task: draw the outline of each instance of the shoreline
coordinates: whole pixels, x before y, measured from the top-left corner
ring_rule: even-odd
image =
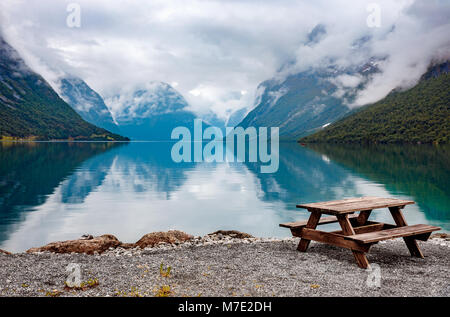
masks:
[[[133,142],[135,141],[119,140],[28,140],[24,139],[10,140],[4,140],[0,139],[0,143],[128,143]]]
[[[235,237],[220,233],[194,237],[186,241],[162,242],[142,248],[138,246],[110,247],[102,253],[96,252],[91,254],[77,253],[57,253],[46,251],[10,254],[0,254],[0,296],[33,296],[46,297],[85,296],[89,297],[104,296],[131,296],[135,297],[146,296],[226,296],[369,296],[450,296],[450,238],[446,235],[436,235],[427,242],[419,242],[426,259],[411,258],[402,240],[387,240],[375,245],[368,255],[374,269],[366,270],[357,267],[349,250],[313,242],[305,254],[296,250],[298,238],[275,238]],[[66,270],[70,263],[79,265],[84,287],[77,289],[67,287],[65,283],[69,274]],[[378,270],[380,274],[380,285],[369,285],[369,275]]]

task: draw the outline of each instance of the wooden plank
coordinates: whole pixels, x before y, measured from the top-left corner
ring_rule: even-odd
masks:
[[[397,227],[397,225],[385,223],[381,223],[383,224],[383,230],[388,229],[398,228]],[[365,223],[367,224],[366,225],[374,224],[378,224],[381,222],[369,221]],[[354,225],[353,224],[354,229],[356,229]]]
[[[344,236],[334,233],[321,231],[313,229],[304,228],[301,234],[303,238],[333,245],[363,252],[368,252],[371,245],[367,244],[363,245],[353,241],[345,239]]]
[[[364,196],[366,197],[360,197],[343,199],[339,200],[320,202],[311,203],[300,205],[297,206],[306,206],[304,207],[298,207],[301,208],[316,207],[320,205],[321,206],[325,206],[342,204],[352,202],[358,202],[370,200],[375,199],[380,197],[368,196]]]
[[[382,208],[389,207],[399,207],[399,206],[403,207],[408,204],[412,204],[415,202],[404,201],[400,201],[386,200],[384,201],[374,201],[369,204],[363,203],[355,203],[337,206],[330,206],[326,208],[313,208],[307,210],[314,211],[319,211],[325,213],[332,214],[337,215],[335,214],[352,213],[350,212],[369,210]]]
[[[359,198],[355,198],[336,201],[314,203],[304,204],[297,205],[298,208],[306,208],[309,212],[316,211],[335,215],[345,213],[351,213],[357,211],[368,211],[374,209],[389,207],[403,207],[409,204],[414,204],[414,201],[403,200],[391,198],[371,197],[363,197]]]
[[[353,203],[345,204],[333,207],[336,213],[345,213],[355,211],[363,211],[388,207],[399,207],[404,208],[405,205],[410,204],[414,204],[414,201],[399,200],[395,199],[375,200],[366,202],[358,203]]]
[[[372,221],[368,221],[363,227],[357,224],[358,215],[349,215],[349,219],[351,223],[356,234],[369,232],[386,229],[397,228],[397,226],[392,224],[382,223]],[[294,237],[302,237],[301,232],[307,225],[303,225],[298,227],[294,226],[290,227],[286,226],[286,228],[290,228],[291,232]],[[337,222],[337,218],[335,216],[329,217],[321,218],[318,225],[321,224],[325,224],[330,223]],[[332,231],[331,233],[339,234],[343,234],[342,229],[337,231]],[[321,222],[324,220],[330,220],[324,223]],[[298,222],[299,223],[306,223],[306,221]],[[280,226],[286,225],[288,224],[280,224]],[[334,219],[336,221],[330,221]],[[297,224],[296,222],[291,224]]]
[[[293,222],[279,224],[280,228],[281,227],[292,229],[292,228],[299,229],[307,226],[308,220],[303,221]],[[325,217],[320,219],[317,225],[320,225],[334,223],[338,222],[337,218],[334,216],[328,216],[330,217]],[[349,215],[349,219],[356,218],[359,216],[357,215]]]
[[[353,229],[356,235],[366,233],[383,230],[384,229],[386,224],[382,223],[372,223],[374,224],[369,224],[364,226],[354,227]],[[341,230],[339,231],[334,231],[330,233],[339,234],[343,235],[343,231]]]
[[[312,212],[307,223],[306,228],[311,229],[315,229],[320,220],[321,214],[320,212]],[[310,243],[310,240],[303,238],[302,238],[299,243],[297,250],[305,253]]]
[[[323,202],[310,203],[304,204],[299,204],[295,206],[298,208],[304,208],[310,210],[308,211],[321,209],[328,210],[342,205],[356,203],[360,203],[364,202],[365,203],[379,199],[378,197],[360,197],[358,198],[354,198],[339,200]]]
[[[356,234],[350,222],[347,214],[343,215],[337,215],[338,220],[340,225],[341,225],[342,231],[344,235],[352,235]],[[352,249],[352,252],[357,263],[359,267],[363,268],[365,269],[369,267],[369,263],[367,258],[363,251],[356,250]]]
[[[433,226],[422,224],[417,224],[417,225],[397,227],[398,228],[389,229],[358,234],[347,236],[344,238],[362,243],[372,243],[380,241],[385,240],[396,238],[403,237],[415,236],[433,232],[441,229],[441,228]]]

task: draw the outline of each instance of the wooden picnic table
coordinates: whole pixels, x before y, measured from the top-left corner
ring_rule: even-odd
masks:
[[[368,268],[369,264],[366,254],[372,245],[380,241],[399,237],[403,238],[412,256],[424,258],[416,240],[427,241],[433,231],[438,231],[442,228],[424,224],[408,225],[401,210],[407,205],[415,203],[413,201],[390,198],[370,197],[361,197],[339,200],[296,205],[299,208],[305,208],[311,213],[308,221],[293,222],[280,224],[281,227],[289,228],[293,236],[301,238],[297,249],[302,252],[306,251],[311,240],[351,249],[359,267]],[[373,210],[379,208],[388,208],[394,220],[396,225],[367,220]],[[341,230],[330,232],[321,231],[316,229],[317,226],[336,222],[340,224]],[[333,216],[321,218],[322,214],[327,214]]]

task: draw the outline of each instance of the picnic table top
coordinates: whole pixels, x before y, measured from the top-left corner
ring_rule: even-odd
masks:
[[[414,201],[404,200],[392,198],[372,197],[360,197],[358,198],[352,198],[332,201],[302,204],[297,205],[297,208],[305,208],[309,211],[316,211],[327,214],[334,214],[332,215],[350,213],[357,211],[371,210],[379,208],[392,207],[401,207],[410,204],[414,204]]]

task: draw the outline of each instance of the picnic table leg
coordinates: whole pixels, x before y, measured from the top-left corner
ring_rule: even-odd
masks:
[[[404,237],[405,244],[406,244],[410,252],[411,256],[419,257],[420,258],[424,258],[424,257],[420,249],[416,240],[412,237]],[[398,227],[407,226],[407,223],[401,211],[400,207],[389,207],[389,209],[393,218],[395,222]]]
[[[344,214],[346,215],[338,215],[336,216],[342,229],[343,234],[346,235],[352,235],[356,234],[349,220],[348,215],[349,214]],[[369,267],[369,263],[367,258],[364,252],[353,250],[352,251],[352,252],[357,263],[359,267],[360,267],[365,269]]]
[[[365,211],[361,211],[356,221],[360,226],[364,225],[367,221],[372,211],[373,210],[363,210]]]
[[[316,228],[321,216],[321,213],[316,211],[312,211],[307,223],[306,228],[313,229],[315,229]],[[301,239],[297,248],[297,250],[305,253],[310,243],[310,240],[302,238]]]

